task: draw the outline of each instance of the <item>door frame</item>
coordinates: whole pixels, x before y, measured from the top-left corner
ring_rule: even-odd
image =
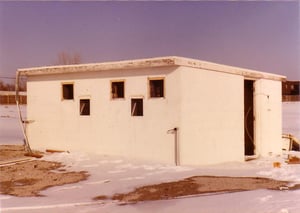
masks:
[[[256,148],[255,131],[255,125],[256,127],[255,120],[255,99],[254,95],[255,91],[255,80],[249,79],[244,79],[244,152],[245,156],[252,156],[256,154],[257,146]]]

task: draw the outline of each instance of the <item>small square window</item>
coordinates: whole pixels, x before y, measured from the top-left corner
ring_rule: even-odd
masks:
[[[116,82],[111,82],[111,95],[112,99],[123,98],[125,97],[124,92],[124,81],[114,81]]]
[[[70,100],[74,99],[74,91],[73,84],[62,84],[62,95],[64,100]]]
[[[85,115],[90,115],[90,100],[88,99],[80,99],[80,115],[87,116]]]
[[[131,116],[143,116],[143,99],[131,99]]]
[[[149,82],[150,97],[152,98],[159,97],[164,97],[164,79],[150,79]]]

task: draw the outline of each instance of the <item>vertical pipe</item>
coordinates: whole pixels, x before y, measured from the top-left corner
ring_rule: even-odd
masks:
[[[167,131],[167,134],[174,134],[174,158],[175,164],[177,167],[180,163],[179,154],[179,144],[178,129],[177,127],[174,128]]]
[[[16,94],[15,96],[16,102],[19,118],[19,120],[22,131],[24,138],[24,145],[27,152],[32,153],[26,133],[24,123],[21,112],[19,102],[19,82],[20,74],[18,70],[16,76],[16,81],[15,86]]]
[[[175,137],[174,135],[175,139],[174,143],[175,151],[174,149],[175,155],[175,165],[178,166],[180,164],[179,159],[179,151],[178,136],[178,129],[176,126],[174,129]]]

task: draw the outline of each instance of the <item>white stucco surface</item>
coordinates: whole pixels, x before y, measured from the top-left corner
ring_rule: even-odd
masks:
[[[281,81],[284,77],[260,72],[241,69],[220,65],[207,63],[181,58],[170,58],[160,59],[126,62],[98,65],[81,65],[27,69],[21,69],[19,74],[28,76],[27,92],[28,96],[27,119],[33,121],[27,125],[27,132],[30,143],[34,148],[47,148],[73,151],[78,150],[103,154],[125,156],[169,163],[175,163],[175,134],[168,134],[168,130],[178,127],[178,156],[181,165],[198,164],[209,164],[230,161],[244,161],[244,80],[251,78],[254,82],[254,110],[255,122],[254,137],[256,149],[254,154],[263,155],[281,152]],[[149,98],[149,78],[164,78],[164,98]],[[125,85],[125,97],[120,99],[111,99],[111,81],[122,80]],[[143,116],[131,116],[131,98],[143,98]],[[74,83],[74,100],[62,100],[62,83]],[[90,99],[90,116],[81,116],[79,112],[79,105],[80,99]]]
[[[181,67],[181,88],[182,94],[181,104],[182,108],[181,113],[181,128],[180,137],[182,152],[182,164],[206,164],[227,161],[242,161],[244,158],[244,137],[243,112],[244,108],[243,97],[243,77],[241,76],[222,73],[213,72],[206,70],[198,70],[194,68],[189,68]]]
[[[179,93],[175,88],[178,77],[174,71],[177,68],[161,68],[154,71],[145,69],[128,71],[123,77],[124,73],[116,72],[113,73],[105,72],[98,73],[92,77],[85,78],[87,75],[73,74],[66,76],[52,76],[46,80],[40,80],[45,77],[33,77],[29,78],[28,89],[28,119],[35,121],[28,125],[28,135],[33,146],[42,148],[47,147],[56,149],[77,150],[83,149],[89,152],[93,152],[104,153],[114,155],[127,155],[139,158],[143,158],[166,162],[172,162],[174,157],[174,136],[166,133],[168,130],[179,125],[179,99],[178,101]],[[152,76],[155,77],[165,77],[165,82],[166,98],[148,98],[148,78]],[[110,94],[110,80],[125,79],[125,99],[111,99]],[[138,117],[131,116],[131,98],[142,98],[144,103],[144,116]],[[70,82],[74,83],[74,100],[61,100],[61,82]],[[91,102],[91,112],[90,116],[79,116],[79,100],[82,98],[88,98]]]

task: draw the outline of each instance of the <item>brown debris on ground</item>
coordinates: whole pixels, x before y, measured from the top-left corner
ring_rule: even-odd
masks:
[[[24,157],[25,153],[24,146],[18,145],[0,145],[0,153],[1,153],[0,157],[0,161],[8,160],[16,158]]]
[[[170,199],[187,196],[196,195],[216,193],[224,193],[262,189],[280,190],[287,189],[288,182],[284,181],[279,181],[271,179],[266,178],[250,177],[240,177],[206,176],[194,176],[182,180],[140,187],[131,192],[122,194],[115,194],[111,199],[119,201],[123,203],[135,203],[141,201],[161,200]],[[94,200],[98,200],[102,198],[108,199],[104,196],[99,196],[94,198]]]
[[[18,159],[25,156],[30,157],[42,158],[42,152],[36,151],[31,152],[33,153],[29,153],[25,151],[25,147],[21,145],[0,145],[0,162],[3,161],[7,161],[11,160]]]
[[[300,164],[300,158],[296,156],[289,156],[287,163],[290,164]]]
[[[0,194],[5,194],[17,196],[41,196],[40,191],[53,186],[57,186],[65,184],[75,183],[84,180],[86,180],[89,175],[85,171],[77,172],[64,172],[67,171],[61,167],[65,167],[62,163],[39,160],[33,160],[33,157],[31,161],[14,163],[13,160],[17,161],[19,157],[20,158],[24,158],[25,152],[23,146],[17,146],[1,145],[0,150],[1,162],[10,161],[13,163],[5,164],[1,164],[0,169]]]

